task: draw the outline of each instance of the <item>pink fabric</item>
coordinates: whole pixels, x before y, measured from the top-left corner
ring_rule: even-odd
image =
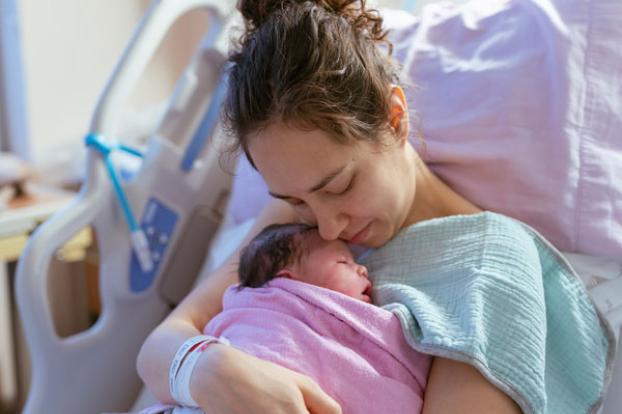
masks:
[[[406,88],[413,132],[418,125],[423,133],[427,150],[423,150],[413,133],[412,140],[430,168],[459,193],[481,207],[519,219],[534,227],[561,250],[601,256],[620,257],[622,250],[622,57],[622,1],[618,0],[475,0],[464,5],[430,4],[418,18],[404,12],[384,12],[386,27],[394,29],[390,35],[395,47],[395,56],[404,66],[403,81],[409,81],[417,87]],[[243,160],[232,193],[232,212],[237,219],[253,217],[268,197],[261,180]]]
[[[238,349],[263,359],[271,361],[311,377],[329,394],[341,404],[344,413],[420,413],[431,358],[415,351],[406,343],[397,317],[390,312],[331,290],[283,278],[272,280],[267,287],[239,290],[234,287],[227,289],[223,302],[223,311],[209,322],[204,331],[207,335],[224,336]]]

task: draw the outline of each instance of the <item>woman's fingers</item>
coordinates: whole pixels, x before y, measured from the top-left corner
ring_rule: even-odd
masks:
[[[298,381],[298,387],[302,394],[306,408],[310,414],[341,414],[342,412],[341,408],[337,401],[336,401],[323,391],[317,383],[308,377],[302,376],[302,379]]]
[[[202,409],[209,414],[342,414],[341,407],[329,396],[310,378],[281,366],[255,357],[228,346],[218,344],[214,344],[205,351],[193,373],[191,384],[191,393]]]

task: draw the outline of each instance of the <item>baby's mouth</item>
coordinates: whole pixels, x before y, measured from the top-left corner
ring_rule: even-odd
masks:
[[[368,281],[366,286],[362,293],[362,295],[367,297],[371,299],[372,290],[372,286],[371,282]]]

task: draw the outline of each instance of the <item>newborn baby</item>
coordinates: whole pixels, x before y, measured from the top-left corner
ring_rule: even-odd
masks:
[[[310,377],[340,404],[345,414],[420,412],[431,359],[411,348],[406,342],[398,318],[392,313],[371,304],[371,284],[365,267],[356,263],[348,245],[341,240],[325,241],[320,237],[317,228],[299,224],[269,225],[253,239],[241,252],[239,267],[240,284],[229,288],[223,297],[223,311],[212,319],[203,330],[206,335],[224,338],[233,346],[249,354],[281,365]],[[147,409],[142,413],[203,413],[199,408],[191,411],[187,408],[162,406]]]

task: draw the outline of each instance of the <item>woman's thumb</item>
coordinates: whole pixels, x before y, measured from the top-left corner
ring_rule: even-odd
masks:
[[[314,381],[307,377],[304,377],[299,383],[299,387],[303,397],[306,406],[311,414],[342,414],[342,409],[338,402],[336,401],[322,390],[320,386]]]

